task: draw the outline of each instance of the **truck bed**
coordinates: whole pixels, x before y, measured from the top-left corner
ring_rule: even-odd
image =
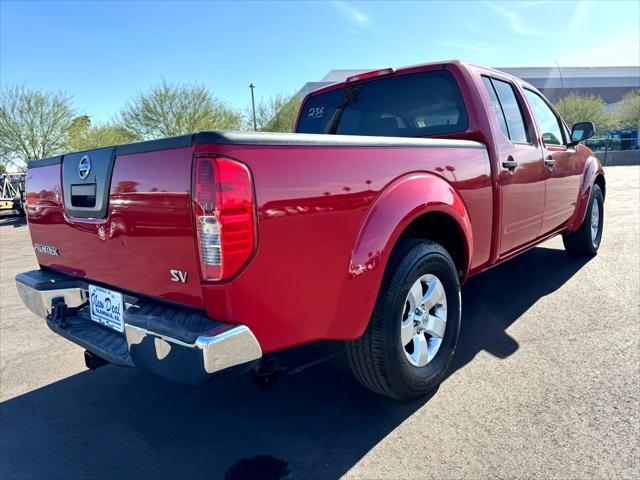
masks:
[[[375,267],[376,251],[364,252],[367,246],[361,243],[360,234],[381,195],[389,193],[397,179],[424,176],[438,177],[459,194],[467,208],[473,232],[472,268],[488,260],[491,239],[492,211],[491,171],[486,148],[480,143],[461,140],[326,135],[223,132],[203,132],[169,139],[114,147],[108,154],[98,151],[82,152],[31,162],[27,179],[27,215],[39,265],[122,291],[201,309],[212,320],[249,325],[266,353],[313,340],[355,338],[360,332],[343,318],[370,316],[381,272]],[[251,259],[235,277],[225,282],[202,282],[200,274],[192,203],[193,159],[204,156],[233,158],[247,166],[252,176],[257,220],[257,247]],[[71,179],[82,156],[97,157],[104,155],[113,157],[112,172],[101,181],[108,181],[105,217],[78,216],[69,211],[69,187],[78,180],[67,180],[66,165]],[[175,282],[169,273],[174,268],[186,274],[186,282]],[[56,248],[57,255],[52,255],[48,247]]]

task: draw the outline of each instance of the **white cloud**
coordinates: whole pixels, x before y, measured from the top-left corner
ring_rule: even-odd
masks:
[[[483,54],[494,49],[495,49],[495,45],[483,42],[478,42],[476,41],[467,43],[457,42],[439,41],[435,43],[438,46],[456,50],[461,50],[474,53],[481,53]],[[459,56],[458,53],[454,55]]]
[[[535,7],[551,3],[551,0],[521,0],[523,1],[518,1],[518,5],[521,5],[525,7]]]
[[[338,11],[344,16],[353,24],[359,27],[363,27],[367,26],[370,22],[370,18],[363,12],[355,7],[353,5],[342,0],[333,0],[333,4]]]
[[[576,66],[595,65],[610,66],[614,65],[621,66],[637,66],[640,59],[640,48],[637,41],[638,37],[637,31],[620,31],[611,34],[600,42],[595,42],[591,45],[576,47],[569,42],[561,48],[557,55],[557,57],[562,66]],[[636,41],[632,41],[635,37]]]
[[[564,32],[564,36],[558,46],[557,58],[563,66],[604,65],[637,66],[640,59],[640,32],[637,25],[625,27],[618,26],[614,28],[598,29],[590,31],[590,21],[598,15],[594,4],[583,0],[573,10],[572,16],[568,21],[568,25]],[[597,7],[606,8],[605,4]],[[585,39],[585,32],[589,32]]]
[[[515,7],[510,4],[506,7],[497,3],[489,1],[485,1],[484,4],[500,16],[506,20],[508,28],[514,33],[522,35],[539,37],[543,37],[544,35],[538,31],[527,28],[527,21],[513,8]],[[522,5],[525,6],[534,6],[532,5]],[[518,3],[514,6],[517,7]]]

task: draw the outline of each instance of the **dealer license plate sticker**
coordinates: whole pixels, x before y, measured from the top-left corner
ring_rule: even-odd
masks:
[[[124,332],[123,299],[122,294],[114,291],[93,285],[89,285],[89,298],[91,319],[100,324],[120,332]]]

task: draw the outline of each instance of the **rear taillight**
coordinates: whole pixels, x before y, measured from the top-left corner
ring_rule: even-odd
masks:
[[[203,281],[216,281],[228,279],[237,273],[245,264],[253,253],[255,244],[255,212],[251,175],[246,166],[228,158],[218,157],[214,158],[196,158],[193,190],[195,222],[202,276]]]

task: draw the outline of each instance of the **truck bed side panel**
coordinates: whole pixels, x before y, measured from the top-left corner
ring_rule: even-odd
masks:
[[[381,191],[396,179],[410,172],[430,172],[442,177],[457,189],[468,209],[474,236],[473,268],[488,261],[491,241],[492,197],[489,161],[486,150],[481,148],[384,148],[298,146],[198,145],[195,152],[221,154],[240,160],[248,165],[253,174],[259,214],[258,253],[242,274],[227,285],[208,285],[204,287],[206,305],[211,318],[247,324],[257,336],[265,352],[320,339],[355,339],[369,319],[378,290],[383,267],[355,277],[349,273],[350,260],[360,229],[368,210]]]

